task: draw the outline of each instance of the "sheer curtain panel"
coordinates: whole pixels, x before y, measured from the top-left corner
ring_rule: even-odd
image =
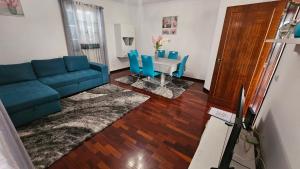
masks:
[[[70,27],[70,22],[64,22],[68,25],[65,24],[67,43],[70,43],[71,49],[68,54],[75,55],[87,55],[90,61],[99,63],[108,64],[106,44],[105,30],[104,25],[103,8],[98,6],[86,4],[80,2],[69,0],[61,0],[62,8],[63,11],[67,10],[70,14],[63,20],[72,21]],[[69,30],[73,29],[76,33],[67,34],[69,28]],[[73,7],[66,7],[66,3],[67,5]],[[76,28],[72,29],[74,24]],[[68,10],[73,11],[69,12]],[[64,3],[65,7],[63,7]]]
[[[33,169],[35,168],[32,163],[30,158],[21,140],[20,139],[18,134],[13,124],[10,119],[10,118],[1,101],[0,99],[0,169]]]
[[[68,52],[69,55],[81,55],[81,48],[79,40],[79,34],[77,20],[77,15],[76,8],[75,4],[73,0],[59,0],[60,2],[64,27]]]

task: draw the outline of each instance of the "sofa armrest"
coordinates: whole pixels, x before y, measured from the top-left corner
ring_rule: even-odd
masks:
[[[102,74],[102,78],[104,83],[108,83],[109,81],[109,75],[108,66],[104,64],[94,63],[95,62],[90,62],[90,66],[92,70],[93,69],[101,72]]]
[[[104,64],[94,63],[95,62],[90,62],[90,66],[92,69],[100,71],[104,73],[107,72],[108,74],[108,66]]]

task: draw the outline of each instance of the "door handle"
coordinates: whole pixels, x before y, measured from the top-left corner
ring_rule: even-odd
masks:
[[[218,58],[217,61],[219,63],[223,60],[220,58]]]

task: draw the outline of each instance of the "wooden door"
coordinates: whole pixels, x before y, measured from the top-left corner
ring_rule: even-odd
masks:
[[[257,66],[257,69],[255,70],[253,78],[250,85],[251,88],[248,91],[250,97],[246,103],[246,105],[250,105],[254,112],[258,113],[259,110],[262,104],[266,94],[268,88],[272,78],[275,72],[283,51],[286,45],[287,44],[279,43],[265,43],[263,51],[267,52],[269,51],[269,53],[265,53],[269,56],[259,60],[260,64],[266,66]],[[297,17],[299,14],[298,7],[293,5],[289,4],[282,4],[286,6],[286,8],[283,13],[284,14],[280,23],[281,24],[297,19]],[[279,33],[278,29],[274,29],[274,30],[269,31],[271,35],[276,35],[276,38],[279,38]],[[267,50],[267,49],[271,49],[271,50]]]
[[[280,17],[276,17],[281,15],[283,6],[281,1],[270,2],[262,3],[231,7],[227,8],[219,49],[214,71],[212,85],[210,89],[210,101],[215,104],[232,111],[236,110],[236,106],[239,90],[242,84],[245,88],[247,92],[250,87],[254,72],[257,68],[259,61],[262,57],[264,42],[270,31],[277,27],[280,22]]]

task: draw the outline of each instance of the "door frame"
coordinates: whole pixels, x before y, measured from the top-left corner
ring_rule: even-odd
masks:
[[[281,44],[280,49],[275,55],[278,55],[277,59],[272,63],[274,63],[274,67],[270,75],[270,79],[268,81],[266,89],[264,91],[264,96],[261,98],[257,98],[260,99],[258,105],[252,105],[255,101],[256,103],[257,96],[261,86],[261,83],[259,83],[256,89],[255,94],[251,99],[251,103],[249,106],[254,110],[255,114],[255,118],[253,122],[253,124],[254,124],[258,115],[266,98],[266,96],[272,83],[274,79],[274,76],[277,70],[282,57],[282,55],[286,47],[286,43]],[[286,20],[286,18],[290,12],[288,12],[290,9],[293,16],[292,18],[295,19],[299,18],[300,11],[300,7],[296,7],[294,6],[295,9],[291,9],[290,3],[289,2],[286,6],[286,13],[284,17],[281,22],[282,25]],[[263,78],[266,78],[265,73],[267,71],[263,71],[259,82],[263,80]],[[271,51],[268,59],[272,57],[273,57],[273,51]],[[273,44],[274,49],[276,45],[278,45],[280,44]],[[265,70],[269,68],[264,69]]]
[[[230,8],[236,8],[240,6],[231,6],[233,7],[228,7],[226,10],[226,14],[224,19],[224,23],[221,37],[218,51],[215,63],[215,65],[213,73],[212,81],[209,94],[209,101],[212,103],[216,103],[217,105],[219,101],[213,98],[213,93],[211,92],[214,92],[217,86],[217,82],[219,75],[219,71],[221,67],[220,62],[223,58],[220,58],[222,52],[223,52],[225,45],[227,41],[226,37],[228,32],[230,21],[231,20],[227,18],[231,16],[230,14],[232,14],[227,10]],[[245,103],[244,112],[246,112],[250,104],[254,94],[255,94],[255,90],[257,86],[259,77],[261,76],[262,71],[261,67],[263,67],[266,59],[268,58],[269,53],[272,48],[272,45],[264,42],[260,50],[258,59],[259,63],[257,63],[253,73],[250,81],[249,88],[246,92],[246,99]],[[269,25],[267,33],[265,37],[265,41],[267,39],[275,38],[281,19],[280,19],[288,1],[286,0],[281,0],[276,2],[279,4],[277,6],[273,12],[271,21]],[[263,2],[258,4],[273,3],[274,3],[274,1],[270,1],[272,2]],[[252,4],[246,4],[249,5],[254,5]],[[246,6],[244,5],[239,5],[242,6]]]

